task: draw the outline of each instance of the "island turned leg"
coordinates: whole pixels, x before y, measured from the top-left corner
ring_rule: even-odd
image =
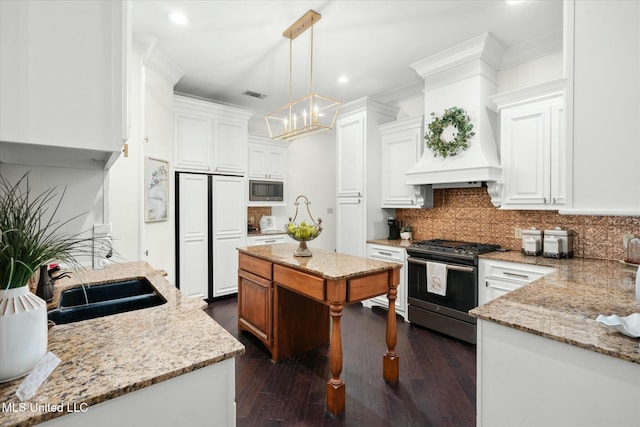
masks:
[[[396,316],[395,309],[395,302],[397,295],[397,284],[399,280],[398,269],[394,269],[390,274],[389,280],[388,307],[386,334],[386,341],[388,349],[383,358],[383,377],[385,381],[392,383],[398,382],[399,377],[399,358],[395,351],[395,347],[397,343]]]
[[[343,303],[332,303],[330,306],[330,313],[332,321],[332,329],[330,345],[330,364],[331,378],[328,382],[326,387],[327,393],[327,408],[330,413],[334,415],[339,415],[345,411],[345,385],[340,376],[342,369],[342,347],[340,323],[342,315],[343,307]]]

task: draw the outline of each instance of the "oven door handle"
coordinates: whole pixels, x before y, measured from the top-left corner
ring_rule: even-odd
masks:
[[[449,264],[445,264],[448,271],[449,270],[453,270],[466,272],[470,272],[470,273],[474,272],[474,268],[472,267],[453,265]],[[411,263],[423,265],[426,267],[427,263],[427,261],[415,258],[409,258],[407,260],[408,263]]]

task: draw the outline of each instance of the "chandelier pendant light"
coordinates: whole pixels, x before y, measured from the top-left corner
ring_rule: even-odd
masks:
[[[320,13],[310,10],[283,32],[283,36],[289,39],[290,54],[289,61],[289,102],[284,106],[268,114],[266,120],[270,136],[274,140],[288,141],[332,129],[342,103],[335,99],[317,94],[313,92],[313,26],[321,17]],[[292,56],[293,40],[308,29],[311,29],[310,38],[311,43],[310,50],[310,61],[309,94],[292,102],[292,72],[293,65]]]

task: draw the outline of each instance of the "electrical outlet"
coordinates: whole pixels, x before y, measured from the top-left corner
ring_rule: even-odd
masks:
[[[632,233],[626,233],[624,234],[623,235],[623,243],[625,250],[628,246],[628,241],[632,239],[636,236]]]
[[[105,267],[109,263],[108,258],[112,257],[112,241],[110,236],[112,227],[111,224],[95,224],[93,227],[93,258],[92,267],[95,269],[100,269]]]
[[[514,237],[517,239],[521,239],[522,237],[522,229],[516,227],[515,230]]]

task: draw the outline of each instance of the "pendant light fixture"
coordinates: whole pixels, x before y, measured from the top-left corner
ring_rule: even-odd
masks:
[[[313,26],[321,17],[320,13],[310,10],[283,32],[283,36],[289,39],[290,52],[289,71],[289,103],[267,115],[266,120],[270,136],[274,140],[288,141],[332,129],[339,111],[341,102],[335,99],[317,94],[313,92]],[[310,36],[310,61],[309,94],[294,101],[292,91],[292,71],[293,66],[292,55],[293,40],[308,29],[312,30]]]

